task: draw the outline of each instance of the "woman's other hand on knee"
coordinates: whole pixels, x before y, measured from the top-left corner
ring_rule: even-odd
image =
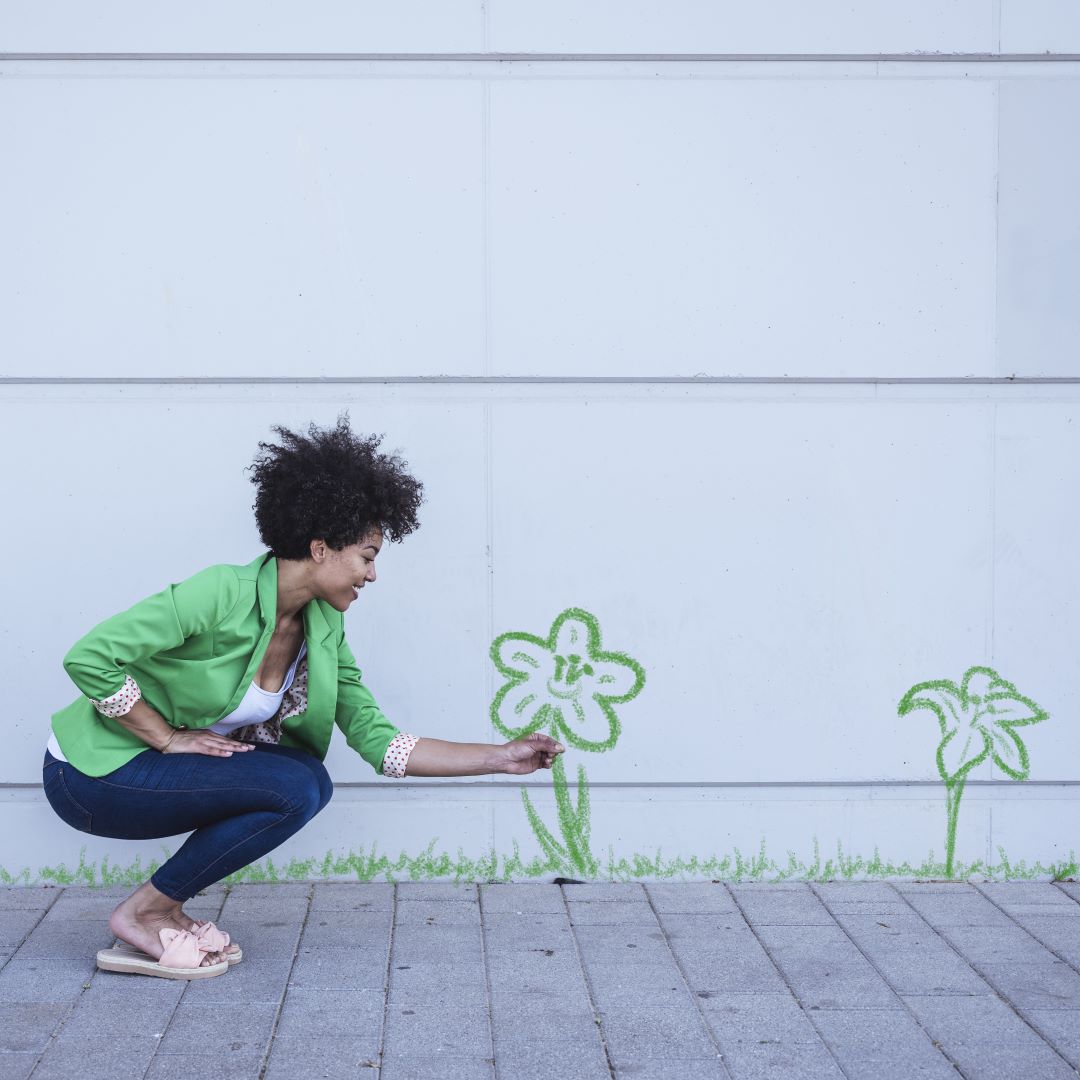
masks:
[[[227,738],[211,731],[203,731],[177,730],[160,752],[168,754],[183,753],[195,753],[209,756],[230,757],[235,752],[246,752],[254,749],[254,745]]]

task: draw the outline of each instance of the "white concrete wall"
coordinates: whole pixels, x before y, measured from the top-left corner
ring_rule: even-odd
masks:
[[[327,423],[347,407],[357,430],[384,431],[428,486],[421,532],[381,556],[381,578],[348,615],[349,636],[369,684],[395,723],[419,734],[491,742],[488,706],[501,683],[487,648],[505,630],[542,634],[571,605],[596,614],[608,648],[628,652],[647,669],[646,689],[619,710],[624,731],[610,753],[572,753],[590,780],[597,858],[767,856],[811,873],[815,850],[918,864],[942,856],[945,811],[932,714],[896,715],[909,686],[989,664],[1051,714],[1024,730],[1032,778],[1014,783],[985,762],[965,792],[956,851],[962,861],[1061,863],[1080,850],[1079,577],[1073,552],[1080,484],[1079,206],[1080,27],[1071,4],[958,3],[770,5],[555,6],[500,1],[467,4],[257,6],[189,5],[174,23],[134,5],[7,4],[0,16],[0,205],[6,209],[0,258],[0,436],[8,526],[0,536],[7,602],[0,623],[9,693],[8,752],[0,765],[0,866],[10,873],[85,860],[125,865],[162,849],[75,834],[54,818],[36,786],[49,715],[75,693],[59,665],[68,644],[99,619],[213,561],[248,561],[258,552],[244,467],[271,424]],[[332,805],[282,855],[379,851],[537,854],[515,781],[381,781],[339,741],[328,761],[339,788]],[[528,780],[541,813],[555,826],[549,776]]]

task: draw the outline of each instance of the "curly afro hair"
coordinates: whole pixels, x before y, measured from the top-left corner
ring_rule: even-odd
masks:
[[[350,430],[347,413],[341,414],[334,426],[323,430],[310,423],[306,436],[279,425],[271,428],[280,438],[280,444],[262,442],[250,470],[258,493],[253,507],[260,537],[275,557],[300,560],[309,556],[311,539],[321,538],[333,550],[341,550],[378,528],[395,543],[418,528],[417,511],[423,496],[423,485],[407,472],[407,463],[397,456],[377,452],[383,436],[358,437]]]

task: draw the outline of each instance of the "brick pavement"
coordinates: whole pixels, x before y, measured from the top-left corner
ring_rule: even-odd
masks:
[[[190,984],[96,971],[94,951],[111,943],[107,914],[128,889],[0,889],[0,1076],[5,1080],[200,1080],[374,1077],[383,1080],[494,1080],[638,1078],[642,1080],[911,1080],[1003,1080],[1077,1077],[1080,1064],[1080,883],[787,883],[758,884],[551,884],[329,883],[216,887],[187,905],[193,916],[214,919],[244,946],[245,959],[223,976]]]

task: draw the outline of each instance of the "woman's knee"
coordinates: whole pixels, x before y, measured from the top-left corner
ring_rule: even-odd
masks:
[[[309,767],[307,763],[297,763],[296,768],[290,771],[288,779],[287,790],[282,792],[289,805],[289,813],[308,821],[322,810],[329,801],[333,791],[333,786],[328,774],[320,762],[314,761],[314,767]]]

